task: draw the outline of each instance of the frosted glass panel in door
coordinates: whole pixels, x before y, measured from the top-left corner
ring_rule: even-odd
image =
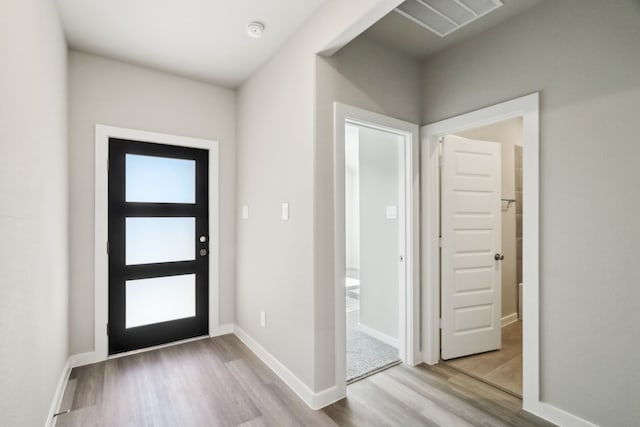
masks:
[[[195,274],[152,278],[126,281],[126,296],[125,327],[128,328],[195,316]]]
[[[195,203],[195,161],[182,159],[126,154],[125,158],[126,170],[125,180],[126,186],[126,202],[184,203],[189,204]]]
[[[195,260],[195,218],[191,217],[127,217],[126,222],[126,245],[125,249],[126,259],[126,265],[145,264]]]

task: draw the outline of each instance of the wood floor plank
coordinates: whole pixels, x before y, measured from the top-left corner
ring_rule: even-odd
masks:
[[[384,425],[375,412],[370,409],[372,405],[365,401],[354,399],[353,394],[348,398],[343,399],[321,410],[336,422],[339,426],[344,427],[373,426],[380,426]],[[354,387],[356,383],[348,387]]]
[[[521,396],[523,384],[522,379],[522,355],[519,355],[506,362],[492,371],[485,375],[485,379],[489,382],[500,386],[516,394]]]
[[[76,381],[76,389],[71,409],[73,410],[95,405],[101,402],[102,398],[102,385],[104,374],[105,362],[95,364],[76,368],[72,372]]]
[[[427,371],[422,366],[411,369],[404,369],[390,370],[387,374],[397,378],[416,392],[421,394],[449,412],[476,426],[485,426],[490,427],[507,425],[491,411],[478,406],[473,396],[469,396],[459,392],[451,383],[452,377],[439,375],[438,371]]]
[[[348,397],[319,411],[312,410],[281,380],[243,344],[234,336],[228,335],[130,355],[73,370],[64,397],[72,411],[57,418],[57,427],[177,427],[219,427],[355,426],[458,426],[462,427],[545,426],[550,425],[522,411],[519,399],[472,379],[445,365],[411,367],[399,365],[348,386]]]
[[[434,423],[439,426],[464,427],[473,427],[473,424],[466,421],[461,417],[445,409],[431,401],[427,401],[422,411],[422,414]]]
[[[323,427],[334,427],[336,426],[335,422],[322,411],[317,411],[309,410],[309,407],[285,384],[281,381],[275,381],[268,384],[267,385],[270,390],[294,413],[301,422],[301,425],[305,425]]]
[[[259,417],[241,424],[239,427],[268,427],[268,425],[263,417]]]
[[[359,390],[346,398],[359,401],[368,407],[373,413],[379,425],[396,426],[400,425],[405,426],[421,425],[433,427],[438,427],[426,418],[418,411],[413,410],[407,405],[404,395],[397,396],[388,392],[375,384],[371,381],[364,381],[359,384]]]
[[[502,348],[498,350],[449,360],[444,363],[468,374],[501,387],[521,397],[522,395],[522,321],[517,321],[502,328]]]
[[[302,420],[293,412],[288,410],[286,403],[281,400],[278,396],[271,392],[267,384],[264,384],[251,370],[247,363],[242,360],[234,360],[226,364],[232,374],[245,390],[254,403],[258,408],[267,422],[274,425],[279,423],[283,426],[293,426],[302,425]]]
[[[382,389],[386,390],[386,392],[394,396],[402,396],[402,400],[409,406],[411,410],[420,414],[425,420],[425,424],[441,425],[462,426],[468,427],[472,425],[422,394],[416,392],[390,375],[376,375],[371,377],[371,382],[378,385]]]

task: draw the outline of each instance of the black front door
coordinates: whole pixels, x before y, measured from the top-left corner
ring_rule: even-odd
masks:
[[[110,138],[109,143],[108,224],[109,244],[109,354],[113,354],[208,334],[209,231],[208,216],[208,151],[206,150]]]

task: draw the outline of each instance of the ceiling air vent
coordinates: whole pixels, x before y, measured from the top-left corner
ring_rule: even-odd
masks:
[[[407,0],[395,10],[402,15],[442,37],[451,33],[504,5],[501,0]]]

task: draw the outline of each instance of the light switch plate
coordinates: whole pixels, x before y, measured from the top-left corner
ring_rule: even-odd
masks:
[[[282,220],[289,220],[289,203],[285,203],[282,203]]]
[[[260,314],[260,323],[261,327],[265,328],[266,326],[266,315],[265,311],[261,311]]]
[[[245,220],[249,218],[249,209],[248,205],[243,205],[242,208],[242,219],[246,219]]]
[[[397,219],[398,214],[397,211],[397,206],[387,206],[386,209],[386,218],[389,219],[393,220]]]

